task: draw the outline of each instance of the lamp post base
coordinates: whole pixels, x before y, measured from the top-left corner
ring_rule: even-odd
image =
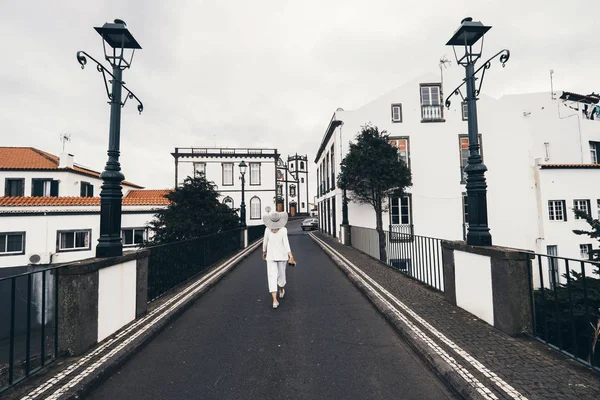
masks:
[[[489,234],[489,229],[484,230],[480,231],[475,231],[471,228],[469,228],[466,241],[468,245],[475,246],[492,246],[492,238],[490,232]]]
[[[121,256],[123,255],[123,251],[122,246],[120,243],[117,245],[110,243],[99,243],[96,248],[96,258],[105,258]]]

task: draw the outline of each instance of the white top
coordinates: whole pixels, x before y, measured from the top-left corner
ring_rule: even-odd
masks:
[[[269,261],[288,261],[288,255],[291,251],[288,239],[287,230],[284,226],[277,233],[273,233],[270,228],[266,228],[265,231],[263,245],[263,252],[267,252],[266,259]]]

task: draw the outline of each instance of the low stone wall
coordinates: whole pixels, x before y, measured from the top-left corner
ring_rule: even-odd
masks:
[[[59,355],[78,356],[138,317],[146,313],[147,309],[148,261],[149,253],[146,249],[129,253],[122,256],[103,259],[88,259],[59,269],[58,280],[59,307],[58,311]]]
[[[529,271],[534,254],[525,251],[494,246],[486,247],[469,246],[464,242],[442,241],[442,256],[444,269],[445,297],[449,302],[466,310],[500,330],[512,336],[531,331],[531,297]]]

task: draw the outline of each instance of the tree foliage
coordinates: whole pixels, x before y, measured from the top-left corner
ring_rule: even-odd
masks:
[[[378,127],[366,124],[357,135],[354,142],[350,143],[349,151],[341,164],[341,169],[338,179],[338,186],[342,189],[349,191],[348,199],[364,204],[370,204],[374,208],[376,215],[376,223],[380,245],[380,256],[381,260],[386,260],[385,243],[383,228],[382,212],[389,210],[389,196],[398,197],[404,194],[406,188],[412,186],[412,176],[410,170],[404,161],[400,159],[398,149],[389,143],[389,136],[385,130],[380,132]]]
[[[201,174],[194,177],[187,177],[182,186],[177,188],[165,196],[172,203],[165,211],[156,215],[154,220],[150,223],[150,227],[154,234],[148,244],[156,244],[168,243],[186,240],[234,229],[239,226],[239,218],[235,211],[218,201],[219,194],[210,182]]]

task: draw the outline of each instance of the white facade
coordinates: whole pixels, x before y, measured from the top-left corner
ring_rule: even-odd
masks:
[[[95,250],[100,231],[100,206],[61,207],[53,206],[51,207],[0,207],[0,233],[13,232],[25,233],[24,251],[17,254],[0,255],[0,268],[23,266],[31,264],[30,257],[35,254],[40,256],[39,264],[57,264],[95,257]],[[123,206],[122,223],[122,230],[137,228],[145,229],[156,213],[166,206]],[[86,248],[66,250],[59,249],[59,234],[64,231],[72,231],[89,232],[89,237]],[[138,249],[137,245],[124,245],[124,251]]]
[[[600,190],[593,184],[600,176],[598,157],[593,161],[589,142],[600,142],[600,120],[588,120],[582,113],[583,104],[560,99],[561,91],[552,98],[550,92],[544,93],[506,96],[496,100],[482,95],[477,103],[483,161],[488,168],[487,177],[488,218],[494,245],[525,249],[545,254],[548,246],[557,245],[559,257],[581,258],[579,245],[589,243],[596,249],[598,244],[586,237],[573,234],[572,229],[587,229],[587,223],[575,219],[572,210],[576,199],[589,200],[593,218],[599,218],[597,202],[600,198]],[[318,180],[325,189],[320,191],[317,199],[322,229],[338,236],[341,219],[341,193],[339,189],[327,190],[327,174],[337,176],[341,161],[348,151],[348,144],[368,121],[388,133],[396,143],[406,145],[407,157],[413,176],[413,184],[404,203],[406,214],[399,216],[405,225],[414,225],[414,234],[453,240],[463,240],[465,184],[461,182],[461,139],[467,139],[467,121],[463,119],[461,99],[455,95],[450,109],[438,107],[431,122],[431,106],[422,111],[422,86],[439,85],[439,74],[419,78],[354,111],[336,110],[329,125],[315,161],[319,172]],[[371,206],[349,202],[349,223],[354,226],[375,228],[375,214]],[[567,221],[549,220],[549,200],[565,201]],[[385,213],[384,225],[393,223],[390,213]],[[449,92],[438,98],[441,105]],[[400,104],[400,114],[393,107]],[[332,164],[331,153],[336,158]]]
[[[186,178],[198,173],[204,173],[209,182],[213,182],[217,191],[220,195],[219,200],[236,210],[240,208],[242,198],[241,175],[239,165],[243,160],[247,166],[244,191],[246,209],[246,222],[248,226],[262,225],[262,216],[266,207],[288,212],[293,215],[308,212],[308,195],[300,185],[304,185],[308,191],[308,165],[306,157],[300,162],[301,156],[293,157],[285,164],[276,149],[214,148],[176,148],[172,154],[175,160],[175,180],[177,186],[181,186]],[[291,165],[296,168],[296,163],[304,162],[305,169],[301,171],[292,171]]]

